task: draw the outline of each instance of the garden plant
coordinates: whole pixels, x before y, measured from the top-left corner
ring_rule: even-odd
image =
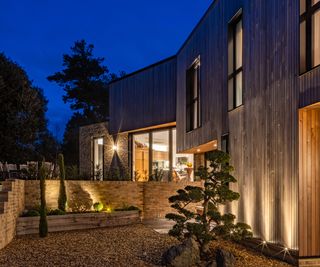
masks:
[[[226,213],[222,212],[225,205],[240,198],[240,194],[231,190],[230,183],[236,183],[236,179],[230,174],[234,168],[229,164],[230,158],[228,154],[217,150],[209,154],[210,168],[200,167],[197,174],[203,182],[203,187],[195,186],[188,186],[183,189],[177,191],[178,194],[169,198],[169,202],[173,204],[170,206],[178,212],[166,214],[166,218],[177,222],[170,231],[169,234],[182,241],[189,237],[193,237],[199,245],[201,257],[206,258],[209,254],[209,243],[213,240],[223,239],[238,240],[253,236],[252,235],[250,226],[244,223],[235,222],[236,216],[230,213]],[[194,206],[202,206],[201,210],[196,210]]]
[[[40,209],[40,213],[39,232],[39,236],[42,237],[46,237],[48,233],[47,214],[46,201],[45,190],[45,182],[47,174],[47,173],[44,162],[45,162],[44,159],[41,165],[39,173],[40,179],[40,196],[41,200]]]
[[[63,211],[65,212],[66,210],[67,199],[65,183],[65,173],[64,158],[63,154],[59,154],[58,157],[58,161],[60,173],[60,184],[58,202],[58,208]]]

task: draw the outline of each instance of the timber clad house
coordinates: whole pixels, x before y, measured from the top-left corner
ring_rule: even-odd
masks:
[[[299,258],[320,258],[320,20],[320,0],[215,0],[176,55],[112,82],[110,92],[110,117],[108,122],[80,128],[80,172],[93,174],[96,179],[108,179],[108,175],[116,175],[137,181],[157,180],[164,181],[197,180],[193,171],[201,165],[206,165],[206,153],[218,148],[230,153],[238,182],[231,187],[241,194],[241,199],[230,207],[238,219],[252,226],[254,235],[268,242],[281,244],[285,248],[298,250]]]

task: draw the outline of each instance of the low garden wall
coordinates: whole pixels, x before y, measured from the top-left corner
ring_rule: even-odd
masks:
[[[24,181],[18,180],[8,180],[2,183],[2,189],[0,192],[0,249],[1,249],[11,242],[15,235],[16,231],[16,222],[17,218],[24,208]]]
[[[112,209],[121,208],[132,205],[137,207],[142,211],[142,215],[144,219],[164,218],[166,214],[172,210],[168,201],[169,197],[175,194],[178,189],[181,189],[188,185],[201,186],[201,182],[129,182],[125,181],[121,182],[111,181],[66,181],[66,187],[68,202],[68,208],[73,211],[89,210],[95,202],[100,202],[109,205]],[[40,196],[39,181],[25,181],[25,205],[28,210],[36,207],[40,204]],[[59,181],[55,180],[46,180],[46,198],[48,209],[57,209],[59,189]]]
[[[139,223],[140,221],[139,211],[116,211],[118,212],[106,213],[105,212],[99,213],[90,213],[74,214],[47,216],[48,226],[48,232],[57,232],[62,231],[81,230],[99,228],[105,227],[120,226],[130,225],[132,224]],[[39,233],[39,216],[37,217],[22,217],[18,218],[17,223],[17,235],[35,234]]]

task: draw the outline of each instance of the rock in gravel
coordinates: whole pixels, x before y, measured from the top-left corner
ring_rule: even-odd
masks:
[[[174,246],[173,246],[164,253],[162,257],[162,264],[167,266],[176,267],[190,267],[194,266],[200,262],[200,253],[198,245],[194,239],[193,238],[189,238],[181,244]]]
[[[234,267],[235,263],[235,259],[234,255],[230,252],[222,249],[218,249],[216,253],[216,257],[217,267]]]

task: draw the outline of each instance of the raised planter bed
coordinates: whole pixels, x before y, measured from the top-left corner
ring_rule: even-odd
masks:
[[[79,230],[118,226],[122,226],[135,224],[140,222],[139,211],[120,211],[116,212],[108,213],[103,212],[99,213],[83,213],[77,214],[57,215],[47,216],[48,226],[48,232],[70,231],[75,230]],[[39,217],[19,217],[17,221],[16,232],[17,235],[36,234],[39,232]]]

